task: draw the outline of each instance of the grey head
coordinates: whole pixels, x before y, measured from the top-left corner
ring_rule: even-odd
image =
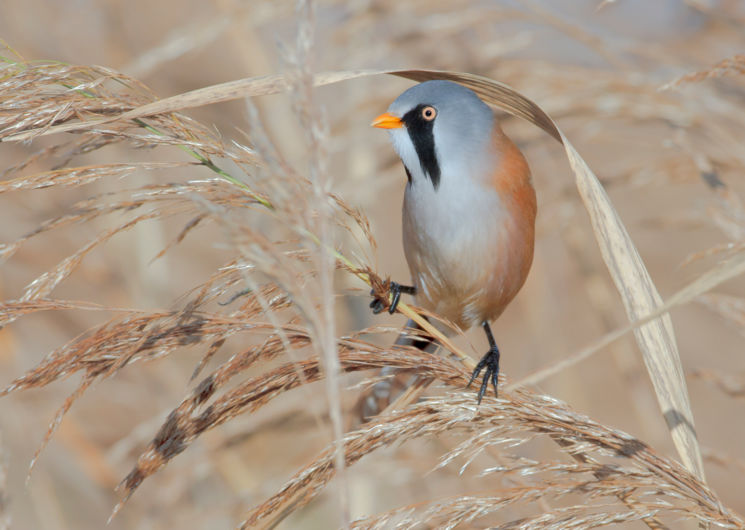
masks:
[[[457,178],[487,166],[494,155],[493,145],[494,117],[493,111],[472,90],[453,82],[442,80],[434,80],[415,85],[404,92],[389,106],[388,113],[401,119],[401,126],[389,128],[393,145],[405,166],[410,183],[426,177],[437,190],[442,178]]]

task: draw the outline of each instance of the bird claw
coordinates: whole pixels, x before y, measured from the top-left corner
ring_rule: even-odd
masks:
[[[397,282],[391,281],[389,284],[389,293],[392,293],[392,299],[388,307],[388,311],[391,315],[395,312],[400,300],[401,293],[414,294],[416,293],[416,288],[411,286],[406,286],[398,284]],[[369,292],[374,298],[369,305],[374,314],[379,314],[384,310],[387,304],[387,297],[383,298],[377,297],[374,288]]]
[[[382,298],[378,298],[376,297],[370,302],[369,306],[372,310],[374,314],[378,314],[382,312],[385,307],[385,303]],[[373,288],[370,292],[371,295],[375,296],[375,291]]]
[[[495,391],[495,396],[498,396],[498,381],[500,353],[496,346],[492,346],[489,350],[479,362],[473,371],[467,387],[468,388],[479,375],[485,369],[481,385],[478,394],[478,404],[480,405],[481,401],[487,390],[490,379]]]

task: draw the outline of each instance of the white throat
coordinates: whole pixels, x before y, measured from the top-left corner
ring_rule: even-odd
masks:
[[[409,171],[411,175],[412,182],[417,181],[423,181],[426,177],[416,150],[407,130],[403,128],[389,130],[391,140],[394,148],[403,163]]]

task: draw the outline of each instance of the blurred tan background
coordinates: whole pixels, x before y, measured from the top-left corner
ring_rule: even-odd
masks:
[[[317,2],[315,70],[416,67],[469,71],[505,82],[540,104],[558,123],[603,182],[665,299],[722,257],[708,256],[681,267],[689,256],[745,237],[745,213],[739,199],[745,190],[745,76],[726,76],[661,91],[662,87],[685,73],[706,69],[745,49],[745,4],[738,0],[510,1],[426,1],[362,0]],[[294,2],[238,1],[4,0],[0,5],[0,37],[25,58],[103,65],[137,77],[162,97],[229,80],[284,71],[296,34]],[[113,490],[166,416],[187,392],[189,376],[202,351],[195,350],[128,369],[92,389],[70,412],[25,485],[26,471],[55,411],[76,384],[70,381],[0,399],[0,455],[6,467],[7,513],[16,529],[102,528],[118,498]],[[528,155],[540,201],[536,258],[527,285],[494,327],[503,356],[503,370],[512,381],[553,363],[626,322],[622,305],[604,266],[562,150],[554,141],[530,126],[505,117],[505,128]],[[147,480],[109,527],[114,528],[232,528],[246,510],[275,491],[293,472],[330,441],[322,387],[317,384],[204,436],[160,473]],[[715,294],[672,312],[710,485],[732,509],[745,512],[744,392],[744,383],[745,284],[738,279],[717,289]],[[404,282],[408,277],[400,241],[400,211],[405,175],[384,134],[367,126],[410,83],[377,76],[317,90],[327,119],[330,172],[335,192],[367,213],[379,246],[377,271]],[[224,262],[206,231],[188,239],[159,261],[150,261],[182,226],[165,221],[119,236],[85,259],[80,270],[54,292],[57,297],[89,300],[119,307],[166,308]],[[668,456],[676,456],[634,340],[627,337],[591,358],[544,381],[540,389],[598,421],[633,434]],[[415,442],[370,456],[350,471],[352,517],[484,486],[483,478],[457,475],[457,465],[426,475],[451,445]],[[0,386],[5,386],[53,350],[105,318],[99,314],[72,311],[27,317],[0,331]],[[0,295],[6,300],[17,298],[25,285],[78,248],[100,225],[54,231],[27,245],[0,269]],[[47,219],[63,213],[77,200],[107,190],[105,182],[62,193],[41,191],[0,195],[0,243],[10,243]],[[259,113],[274,143],[302,168],[302,134],[286,96],[257,98]],[[247,110],[241,102],[196,109],[189,114],[229,137],[241,138]],[[364,296],[340,299],[339,324],[349,330],[376,323],[402,324],[402,316],[372,318]],[[285,528],[329,528],[337,523],[334,504],[327,494],[286,522]],[[3,167],[20,161],[37,145],[0,145]],[[471,333],[473,356],[480,356],[486,344],[480,333]],[[128,185],[145,184],[152,174],[128,180]],[[131,155],[154,160],[159,155],[139,152]]]

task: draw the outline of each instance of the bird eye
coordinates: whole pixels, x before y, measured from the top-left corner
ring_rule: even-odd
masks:
[[[431,106],[427,106],[422,109],[421,114],[424,119],[428,121],[433,121],[436,116],[437,112],[435,108]]]

